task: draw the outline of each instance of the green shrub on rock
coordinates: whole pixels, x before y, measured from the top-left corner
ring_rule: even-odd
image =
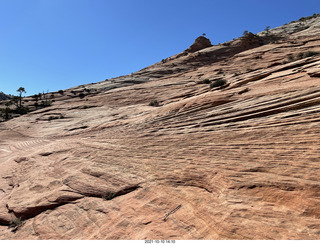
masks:
[[[214,81],[210,84],[210,88],[220,87],[226,84],[227,83],[226,80],[222,79],[218,79]]]

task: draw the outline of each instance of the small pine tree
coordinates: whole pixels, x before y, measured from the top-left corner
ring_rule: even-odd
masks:
[[[22,106],[22,93],[26,93],[25,88],[23,87],[21,87],[16,91],[19,92],[19,107],[21,110]]]
[[[264,30],[265,35],[268,36],[270,35],[270,26],[266,26],[266,28]]]

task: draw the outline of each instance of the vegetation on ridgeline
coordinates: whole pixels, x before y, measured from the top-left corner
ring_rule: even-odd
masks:
[[[4,96],[7,98],[2,105],[4,105],[4,108],[0,108],[0,122],[2,121],[6,121],[19,116],[38,109],[50,106],[54,100],[51,99],[55,97],[54,96],[53,93],[49,98],[49,93],[44,92],[34,95],[31,98],[36,102],[32,105],[29,104],[28,106],[24,105],[24,100],[22,94],[27,93],[24,87],[19,87],[21,88],[17,89],[18,95],[16,96]]]
[[[0,91],[0,122],[6,121],[24,114],[43,108],[50,106],[55,101],[55,97],[64,96],[66,95],[66,91],[60,90],[55,93],[44,92],[36,94],[27,98],[23,97],[24,93],[27,93],[24,87],[19,87],[17,90],[18,95],[7,95]],[[283,37],[270,29],[270,26],[266,26],[264,30],[261,34],[254,34],[246,30],[244,31],[242,36],[238,40],[235,46],[236,50],[235,52],[239,52],[271,43],[277,43]],[[225,76],[225,71],[221,68],[217,70],[218,78],[213,80],[205,79],[197,83],[200,84],[208,84],[211,89],[216,88],[220,89],[228,86],[228,82],[219,76]],[[310,57],[320,55],[320,52],[310,50],[296,54],[288,54],[282,63],[284,64]],[[84,85],[78,88],[85,88],[81,90],[72,90],[68,92],[73,95],[67,94],[67,96],[75,98],[76,96],[82,100],[89,100],[84,98],[93,93],[95,90],[86,89]],[[289,23],[296,23],[295,25],[300,31],[308,27],[308,21],[320,17],[320,14],[315,13],[311,16],[303,17],[298,20]],[[157,107],[161,105],[159,103],[156,99],[149,102],[149,106]],[[167,58],[160,61],[164,64],[171,60],[171,58]],[[225,42],[223,46],[230,46],[232,42]],[[198,55],[208,59],[204,54],[198,52]],[[241,72],[235,72],[233,76],[239,76]],[[206,35],[204,32],[201,36],[204,40]],[[188,51],[184,51],[183,55],[189,55]],[[262,59],[262,55],[255,57],[258,59]],[[248,67],[247,72],[251,72],[253,70]],[[82,108],[85,109],[89,107],[85,106]],[[295,43],[292,39],[290,43]]]
[[[291,21],[290,23],[302,22],[308,20],[315,18],[320,17],[320,14],[318,14],[314,13],[313,15],[305,17],[301,17],[299,20],[295,21]]]
[[[17,90],[18,95],[7,95],[1,92],[0,93],[0,122],[6,121],[24,114],[35,111],[39,109],[45,108],[51,106],[55,99],[59,97],[66,96],[66,97],[71,96],[66,91],[62,90],[55,92],[40,92],[37,94],[27,97],[23,97],[23,93],[27,93],[25,87],[19,87]],[[88,89],[83,86],[84,89],[75,91],[68,91],[75,96],[70,97],[78,97],[85,100],[84,98],[92,94],[97,91],[94,89]],[[49,121],[54,118],[48,118]],[[84,108],[88,108],[86,105]],[[61,115],[59,118],[62,119]]]
[[[252,48],[261,46],[267,44],[271,43],[275,43],[281,39],[281,37],[271,33],[270,28],[270,26],[267,26],[264,31],[262,36],[251,33],[253,32],[249,32],[246,30],[244,31],[242,37],[240,37],[240,45],[242,49],[246,50]]]

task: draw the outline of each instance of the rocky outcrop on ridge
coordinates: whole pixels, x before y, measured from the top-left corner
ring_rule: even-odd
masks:
[[[271,30],[272,34],[281,33],[281,39],[253,48],[242,48],[240,38],[223,44],[205,48],[195,52],[178,54],[130,75],[68,89],[61,93],[53,93],[55,101],[52,106],[38,110],[0,124],[0,227],[1,239],[298,239],[320,239],[320,168],[319,116],[320,110],[320,41],[319,16],[305,20],[307,27],[285,34],[287,29],[293,30],[299,21]],[[25,98],[25,104],[34,103],[31,98]],[[224,81],[222,85],[215,86],[217,81]],[[79,93],[85,93],[85,98],[79,98]]]
[[[194,53],[195,52],[212,46],[211,41],[207,38],[203,36],[199,36],[191,46],[187,49],[186,48],[186,52]]]

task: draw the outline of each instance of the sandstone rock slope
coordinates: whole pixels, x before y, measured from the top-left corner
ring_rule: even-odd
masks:
[[[59,93],[53,93],[56,101],[49,107],[40,109],[0,124],[0,239],[320,239],[320,233],[320,61],[320,18],[315,16],[256,35],[264,41],[257,46],[243,45],[243,40],[238,39],[219,45],[195,45],[183,52],[130,75],[72,88]],[[25,103],[33,104],[32,98],[25,98]]]

